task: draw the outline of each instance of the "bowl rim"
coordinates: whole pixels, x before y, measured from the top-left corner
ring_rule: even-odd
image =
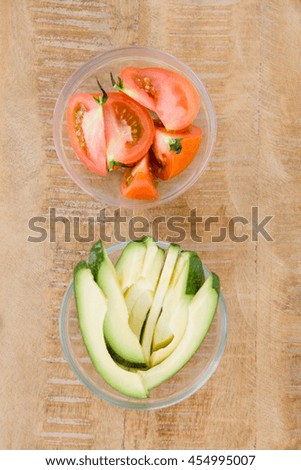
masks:
[[[161,409],[178,403],[187,398],[202,388],[215,372],[220,362],[224,352],[226,344],[228,332],[228,317],[226,305],[222,291],[220,293],[218,307],[220,311],[221,319],[221,331],[219,344],[216,352],[214,356],[207,365],[201,378],[187,389],[170,398],[163,398],[149,404],[148,399],[143,399],[132,402],[130,397],[121,394],[120,399],[106,393],[106,391],[100,391],[82,372],[77,366],[75,362],[68,346],[67,328],[66,319],[67,321],[68,304],[69,300],[73,293],[73,280],[71,280],[64,294],[60,310],[59,321],[59,335],[62,348],[66,359],[69,365],[81,383],[98,398],[104,400],[109,403],[123,408],[141,410]],[[108,256],[117,251],[124,248],[130,241],[115,244],[107,248]],[[157,241],[158,246],[167,249],[171,243]],[[204,270],[207,277],[210,273],[208,268],[203,264]],[[119,393],[113,389],[115,393]]]
[[[53,137],[54,145],[58,158],[64,169],[69,176],[82,191],[90,195],[93,199],[109,205],[127,208],[131,209],[156,207],[167,203],[181,195],[194,185],[206,169],[215,147],[217,131],[217,126],[215,109],[209,94],[203,82],[190,66],[183,62],[173,55],[156,48],[137,46],[131,46],[120,48],[114,48],[93,57],[74,71],[61,90],[56,101],[53,114]],[[164,60],[174,61],[179,64],[188,75],[191,75],[198,84],[198,90],[201,95],[207,115],[210,131],[210,139],[208,139],[208,144],[206,153],[199,171],[195,172],[188,182],[179,189],[174,189],[165,197],[158,200],[148,201],[142,200],[142,201],[123,198],[122,202],[117,202],[109,195],[102,197],[96,195],[80,177],[72,172],[65,161],[63,140],[61,130],[63,122],[65,104],[81,81],[85,79],[94,68],[119,55],[136,54],[138,58],[145,59],[144,54],[156,54],[159,59]]]

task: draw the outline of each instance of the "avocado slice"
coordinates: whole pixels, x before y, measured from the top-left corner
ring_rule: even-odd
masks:
[[[129,316],[128,311],[115,269],[111,261],[108,256],[103,242],[100,240],[93,245],[90,252],[89,261],[89,266],[96,282],[106,296],[108,301],[108,305],[103,327],[105,339],[118,356],[131,363],[145,363],[143,352],[140,344],[137,338],[129,326]]]
[[[130,370],[135,371],[138,369],[145,369],[149,368],[145,364],[128,362],[117,354],[116,353],[110,346],[109,343],[106,342],[107,349],[111,357],[117,365],[127,370]]]
[[[153,301],[154,293],[149,290],[145,290],[138,298],[133,307],[129,316],[129,324],[132,330],[137,337],[140,342],[142,328]]]
[[[128,289],[124,295],[125,301],[130,315],[138,299],[142,296],[147,292],[153,293],[153,292],[149,283],[144,279],[140,279]]]
[[[159,364],[147,370],[138,372],[142,377],[145,387],[149,390],[157,386],[172,376],[182,368],[189,360],[197,350],[201,344],[207,333],[215,314],[218,303],[220,288],[219,277],[212,272],[205,282],[193,298],[189,306],[189,310],[187,326],[183,337],[175,350],[164,360]]]
[[[180,253],[174,272],[172,279],[164,300],[161,314],[155,327],[152,346],[152,350],[156,351],[167,346],[178,334],[184,333],[183,328],[187,323],[188,309],[189,302],[204,282],[205,278],[202,263],[198,255],[192,251],[185,251]],[[177,307],[181,304],[183,311]],[[159,357],[163,357],[161,352]],[[176,342],[173,342],[176,346]]]
[[[150,286],[150,290],[154,291],[157,285],[161,271],[163,266],[165,251],[157,245],[156,241],[152,237],[148,236],[143,238],[142,240],[146,247],[146,253],[144,262],[140,277],[148,282]]]
[[[141,377],[135,372],[130,372],[125,370],[117,365],[112,358],[107,349],[103,331],[103,325],[107,310],[108,303],[102,291],[96,283],[90,270],[85,262],[81,262],[74,268],[74,290],[80,328],[85,346],[94,366],[97,371],[109,385],[118,391],[128,396],[140,398],[144,398],[149,395],[143,384]]]
[[[158,364],[168,357],[176,348],[184,335],[186,328],[188,320],[189,308],[190,299],[186,296],[171,304],[172,314],[170,321],[165,330],[164,333],[166,332],[166,336],[165,340],[161,342],[160,346],[157,350],[153,350],[151,355],[150,362],[150,368]]]
[[[181,248],[177,245],[170,245],[168,249],[164,264],[155,293],[152,305],[146,320],[144,331],[142,338],[142,346],[145,359],[148,364],[150,360],[151,347],[154,330],[157,320],[160,314],[164,298],[170,284],[174,270],[178,257]]]
[[[139,340],[141,335],[141,330],[151,306],[158,281],[163,266],[165,253],[163,249],[158,247],[156,243],[152,237],[144,237],[142,240],[135,243],[145,246],[146,251],[142,268],[138,274],[135,283],[128,288],[124,295],[129,314],[129,325]],[[128,263],[133,263],[129,258]]]
[[[122,291],[124,292],[131,286],[136,283],[140,276],[142,270],[147,249],[146,244],[138,241],[130,241],[127,245],[123,250],[115,266],[116,271]]]
[[[132,272],[135,268],[136,272],[135,277],[135,282],[129,285],[124,295],[129,312],[130,313],[138,299],[145,291],[154,292],[162,269],[165,253],[163,249],[159,248],[152,237],[146,237],[136,242],[132,242],[136,245],[131,245],[131,249],[130,251],[133,256],[127,258],[127,269]],[[139,261],[139,266],[135,265],[135,260],[139,257],[136,253],[141,251],[142,246],[145,254],[142,265],[142,267]],[[120,265],[117,269],[117,273],[120,272]],[[126,276],[127,271],[125,265],[124,270]]]

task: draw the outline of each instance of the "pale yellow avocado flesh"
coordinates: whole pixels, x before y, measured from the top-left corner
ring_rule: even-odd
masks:
[[[145,294],[147,292],[151,292],[153,295],[153,291],[150,290],[150,286],[148,282],[144,279],[139,279],[136,283],[131,286],[126,292],[124,296],[126,305],[130,316],[135,305],[139,298]]]
[[[154,296],[154,294],[162,268],[164,260],[164,250],[158,247],[155,241],[150,236],[143,242],[139,242],[145,244],[146,250],[143,265],[136,282],[127,289],[124,296],[129,315],[129,325],[136,336],[140,341],[141,330],[151,306]]]
[[[147,290],[147,291],[143,292],[141,296],[137,300],[132,309],[129,318],[129,323],[130,327],[138,339],[140,341],[141,331],[144,323],[152,304],[154,295],[153,292]]]
[[[157,285],[158,281],[162,268],[164,260],[165,253],[163,249],[159,248],[154,240],[150,237],[145,241],[146,247],[146,253],[144,261],[142,270],[140,275],[140,279],[144,279],[149,285],[149,290],[154,291]]]
[[[141,272],[143,268],[144,263],[147,250],[146,245],[142,242],[138,242],[132,241],[125,247],[115,266],[116,273],[123,293],[134,284],[138,281]]]
[[[145,359],[148,366],[150,362],[151,347],[154,331],[155,326],[160,313],[165,296],[172,278],[172,277],[180,249],[180,247],[176,245],[170,245],[165,260],[159,280],[155,293],[153,302],[147,318],[142,338],[142,346]]]
[[[103,331],[103,325],[107,309],[107,300],[99,287],[94,280],[90,269],[86,268],[82,268],[75,273],[74,288],[80,328],[85,345],[92,362],[95,368],[105,381],[116,390],[128,396],[139,398],[144,398],[148,396],[148,392],[144,386],[141,378],[137,372],[129,372],[118,366],[112,358],[107,349]]]
[[[171,281],[163,302],[162,311],[155,326],[152,344],[152,350],[153,352],[165,347],[173,341],[175,335],[175,331],[182,330],[183,322],[186,328],[188,311],[185,308],[187,303],[193,296],[185,296],[186,278],[189,267],[189,254],[185,253],[180,253],[178,257],[177,261]],[[184,308],[183,313],[183,318],[180,317],[181,311],[179,308],[182,304]],[[175,316],[176,318],[176,322],[172,321]],[[178,321],[182,324],[177,325]],[[183,299],[185,300],[183,305]]]
[[[199,347],[206,335],[214,316],[218,302],[219,295],[216,289],[213,285],[217,275],[211,274],[194,297],[189,306],[189,310],[187,326],[184,335],[176,348],[167,358],[157,365],[145,371],[138,372],[141,376],[145,387],[150,390],[159,385],[180,370],[190,359]]]
[[[167,335],[168,339],[171,338],[164,347],[164,343],[158,350],[152,352],[150,362],[150,366],[152,367],[158,364],[168,357],[176,348],[184,335],[187,326],[189,310],[188,308],[190,300],[184,298],[176,302],[173,307],[174,311],[172,312],[174,313],[168,325],[165,327],[170,330],[166,330]]]

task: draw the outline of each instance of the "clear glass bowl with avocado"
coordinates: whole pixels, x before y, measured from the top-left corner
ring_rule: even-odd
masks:
[[[79,262],[74,269],[74,276],[67,289],[62,304],[60,318],[60,338],[67,361],[81,382],[98,397],[118,406],[136,409],[151,409],[169,406],[186,398],[201,388],[216,370],[224,351],[227,333],[227,316],[225,303],[219,284],[218,276],[208,271],[195,252],[181,250],[180,246],[154,241],[150,236],[138,241],[121,243],[108,248],[100,240],[93,245],[88,260]]]

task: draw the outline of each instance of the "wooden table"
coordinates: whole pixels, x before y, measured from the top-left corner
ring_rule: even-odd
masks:
[[[2,0],[0,9],[1,59],[1,182],[2,262],[1,285],[3,304],[0,317],[1,397],[1,449],[208,449],[301,448],[301,327],[300,323],[301,117],[300,71],[301,61],[301,4],[299,0],[126,0],[20,0],[16,1]],[[158,215],[187,217],[194,207],[200,217],[219,216],[210,233],[200,223],[197,234],[204,236],[201,244],[193,241],[188,226],[184,246],[198,250],[209,267],[219,273],[229,312],[229,337],[224,357],[216,373],[203,389],[182,403],[159,411],[143,412],[120,409],[97,399],[80,384],[64,359],[58,336],[58,316],[62,297],[76,261],[86,256],[92,244],[75,241],[73,234],[69,243],[63,240],[64,224],[58,224],[56,241],[46,240],[42,243],[28,242],[28,236],[39,236],[27,226],[32,217],[40,216],[40,226],[48,225],[50,208],[55,208],[56,214],[70,218],[80,216],[80,231],[85,233],[89,216],[97,216],[102,206],[81,192],[65,173],[56,156],[52,138],[52,114],[57,95],[70,74],[86,60],[101,52],[124,45],[148,45],[172,53],[192,67],[207,85],[216,109],[218,122],[217,144],[208,169],[196,185],[172,204],[148,211],[121,211],[128,218],[122,229],[125,235],[132,215],[146,215],[151,223]],[[274,217],[265,227],[274,241],[267,241],[260,233],[257,241],[252,239],[251,207],[259,208],[259,221],[270,215]],[[236,224],[236,235],[248,234],[246,242],[234,242],[230,221],[235,216],[246,217],[248,224]],[[213,243],[211,239],[223,226],[228,228],[225,240]],[[165,240],[169,231],[161,224],[158,236]],[[107,214],[113,214],[115,207],[106,207]],[[253,239],[256,221],[253,214]]]

